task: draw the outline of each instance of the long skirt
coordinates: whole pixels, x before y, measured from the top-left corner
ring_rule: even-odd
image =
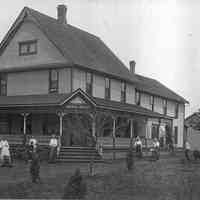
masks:
[[[55,162],[57,154],[57,147],[50,147],[49,158],[49,162],[51,163]]]

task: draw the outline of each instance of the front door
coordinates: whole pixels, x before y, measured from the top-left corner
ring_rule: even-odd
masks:
[[[90,133],[90,127],[88,121],[87,119],[86,121],[86,116],[84,116],[80,114],[79,115],[75,114],[70,114],[66,116],[63,121],[63,128],[62,145],[65,146],[87,146],[88,142],[88,139],[91,134]]]

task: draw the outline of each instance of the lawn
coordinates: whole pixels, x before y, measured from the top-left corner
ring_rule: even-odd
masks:
[[[79,167],[87,184],[88,192],[85,199],[97,200],[101,199],[116,200],[130,199],[145,200],[193,200],[200,200],[200,191],[199,187],[200,183],[200,162],[194,162],[190,163],[184,162],[183,155],[176,156],[168,156],[156,162],[145,160],[135,161],[135,166],[133,172],[128,172],[126,169],[125,160],[119,160],[107,163],[95,164],[95,175],[89,178],[88,173],[89,169],[88,164],[53,164],[41,163],[41,173],[42,183],[38,184],[32,184],[29,175],[29,166],[21,162],[16,162],[13,168],[0,168],[0,198],[23,198],[58,199],[62,197],[65,184],[73,173],[77,167]]]

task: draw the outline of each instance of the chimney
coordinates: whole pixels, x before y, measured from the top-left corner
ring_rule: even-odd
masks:
[[[130,68],[130,72],[133,74],[135,74],[135,68],[136,62],[133,60],[129,62]]]
[[[62,4],[60,5],[58,5],[57,8],[57,19],[59,23],[63,25],[67,25],[67,20],[66,16],[67,12],[67,8],[66,5]]]

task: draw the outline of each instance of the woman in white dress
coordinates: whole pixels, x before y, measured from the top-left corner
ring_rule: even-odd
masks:
[[[3,167],[6,166],[10,167],[12,166],[11,162],[11,158],[10,154],[9,145],[7,140],[2,140],[1,145],[2,145],[1,152],[1,156],[3,161],[1,166]]]

